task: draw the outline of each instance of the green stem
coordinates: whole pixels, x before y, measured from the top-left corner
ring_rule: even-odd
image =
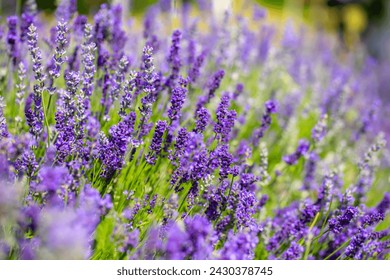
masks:
[[[20,15],[21,14],[22,0],[17,0],[16,7],[16,12],[15,10],[16,15]]]
[[[42,106],[44,115],[45,125],[47,129],[47,142],[49,148],[50,145],[50,130],[48,120],[48,115],[46,106],[45,105],[44,96],[42,93]]]
[[[348,245],[350,241],[350,239],[349,239],[345,242],[339,247],[324,259],[325,260],[327,260],[339,251]]]

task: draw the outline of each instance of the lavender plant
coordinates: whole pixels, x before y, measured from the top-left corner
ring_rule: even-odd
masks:
[[[150,7],[140,25],[122,22],[122,6],[104,4],[94,17],[78,16],[75,1],[61,1],[55,20],[47,21],[37,11],[33,1],[28,1],[21,16],[10,16],[2,21],[1,30],[7,31],[0,45],[0,67],[10,70],[0,81],[0,259],[390,259],[390,201],[388,147],[386,141],[390,136],[387,107],[378,100],[376,68],[362,48],[356,52],[341,51],[336,36],[311,31],[303,32],[289,23],[285,29],[268,24],[265,11],[254,5],[254,18],[242,17],[227,12],[222,20],[214,15],[210,6],[201,1],[196,5],[184,5],[175,29],[171,28],[166,0]]]

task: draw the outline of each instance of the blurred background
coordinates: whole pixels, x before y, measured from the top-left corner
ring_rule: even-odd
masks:
[[[170,11],[175,15],[177,10],[185,3],[191,3],[200,7],[213,5],[214,12],[222,11],[227,8],[238,10],[244,15],[250,17],[253,13],[253,3],[257,3],[266,9],[270,21],[274,21],[277,26],[283,27],[286,21],[291,19],[299,23],[303,23],[307,26],[337,34],[346,49],[353,51],[363,45],[374,60],[378,65],[379,91],[383,100],[390,104],[389,82],[390,78],[390,0],[77,0],[77,6],[79,14],[94,14],[103,3],[121,3],[128,13],[140,18],[151,5],[162,5],[166,11]],[[0,10],[1,20],[4,21],[6,16],[11,14],[20,13],[24,4],[28,1],[34,0],[0,0]],[[42,13],[50,17],[54,12],[58,4],[58,0],[35,0],[38,9]]]
[[[180,6],[181,2],[191,2],[202,5],[205,2],[224,3],[231,2],[231,7],[235,8],[239,8],[246,2],[256,2],[266,8],[271,18],[275,20],[286,20],[291,18],[322,29],[331,30],[338,33],[345,46],[352,49],[357,42],[363,42],[367,47],[371,55],[380,61],[387,60],[390,52],[390,0],[255,0],[251,1],[243,0],[165,0],[166,3],[170,2],[172,9],[176,6]],[[82,14],[90,14],[96,11],[102,3],[119,2],[123,3],[128,11],[134,15],[141,14],[151,5],[156,4],[159,0],[77,0],[78,12]],[[0,11],[3,16],[20,12],[23,5],[27,0],[0,0]],[[57,5],[57,0],[36,0],[37,5],[39,10],[48,13],[53,13]]]

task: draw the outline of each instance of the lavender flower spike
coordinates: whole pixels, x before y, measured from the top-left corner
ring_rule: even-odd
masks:
[[[149,148],[150,149],[150,153],[146,156],[146,160],[149,164],[154,165],[156,161],[156,160],[160,153],[162,148],[163,138],[165,132],[168,127],[168,126],[166,121],[158,121],[156,125],[155,131],[152,140],[151,144]]]
[[[183,87],[181,86],[177,86],[179,87],[174,88],[172,92],[171,101],[171,105],[169,109],[168,110],[168,116],[171,121],[172,122],[179,119],[181,114],[180,112],[185,101],[186,95],[187,90]]]
[[[4,116],[3,109],[5,106],[2,95],[1,97],[0,95],[0,141],[4,138],[8,137],[8,132],[6,122],[6,120]]]
[[[272,100],[269,100],[265,102],[265,112],[262,117],[262,122],[260,128],[257,129],[254,133],[254,135],[252,139],[252,143],[254,147],[257,147],[261,138],[263,137],[265,132],[267,131],[270,126],[272,122],[271,114],[273,114],[277,112],[277,105],[276,101]]]
[[[198,133],[203,133],[210,120],[210,115],[207,109],[203,107],[201,107],[201,108],[197,110],[195,118],[196,118],[196,125],[194,129],[194,132]]]
[[[16,93],[16,103],[20,106],[23,102],[25,98],[26,88],[25,80],[26,76],[26,70],[25,66],[23,62],[19,62],[18,69],[18,82],[16,85],[17,92]]]
[[[172,44],[170,50],[169,56],[167,60],[171,67],[171,74],[166,83],[167,87],[173,88],[177,79],[178,78],[181,66],[180,53],[180,43],[182,35],[180,31],[181,30],[177,30],[173,32],[172,37]]]
[[[307,140],[303,139],[299,141],[297,149],[293,154],[287,155],[283,157],[283,160],[289,165],[295,165],[299,159],[309,151],[310,144]]]
[[[7,18],[8,28],[9,30],[7,36],[8,52],[10,56],[12,59],[13,65],[17,65],[19,57],[19,49],[18,42],[19,40],[17,32],[18,19],[19,18],[15,16],[11,16]]]
[[[44,89],[44,85],[45,75],[43,71],[42,60],[41,52],[38,46],[38,40],[37,29],[33,24],[29,26],[28,41],[28,46],[30,54],[32,58],[33,66],[32,65],[35,80],[38,83],[33,86],[34,92],[33,96],[34,104],[34,120],[33,125],[30,129],[30,131],[33,135],[38,136],[42,134],[43,128],[43,120],[44,118],[42,106],[42,94]]]
[[[55,87],[53,86],[54,80],[58,78],[60,76],[61,68],[62,64],[63,64],[67,61],[67,57],[65,56],[66,52],[66,47],[68,43],[68,31],[67,22],[60,20],[62,21],[59,21],[56,27],[57,34],[56,37],[56,45],[55,54],[53,55],[52,68],[49,72],[51,85],[48,87],[50,93],[53,94],[55,90]]]

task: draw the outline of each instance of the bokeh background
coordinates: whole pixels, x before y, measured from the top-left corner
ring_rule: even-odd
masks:
[[[270,18],[281,23],[291,19],[319,29],[335,33],[339,36],[345,47],[353,51],[354,48],[363,44],[376,62],[381,64],[381,70],[378,74],[382,82],[380,91],[383,99],[390,103],[390,96],[388,92],[390,75],[390,0],[164,0],[165,4],[171,7],[173,13],[182,6],[183,2],[193,3],[195,5],[203,5],[212,2],[223,10],[227,5],[234,9],[244,9],[253,6],[245,4],[256,2],[267,9]],[[90,14],[96,11],[102,3],[121,2],[131,15],[141,16],[148,7],[157,3],[157,0],[78,0],[78,12],[82,14]],[[27,0],[0,0],[0,13],[3,17],[10,14],[20,13],[21,8]],[[50,16],[56,10],[57,0],[35,0],[40,11]]]

